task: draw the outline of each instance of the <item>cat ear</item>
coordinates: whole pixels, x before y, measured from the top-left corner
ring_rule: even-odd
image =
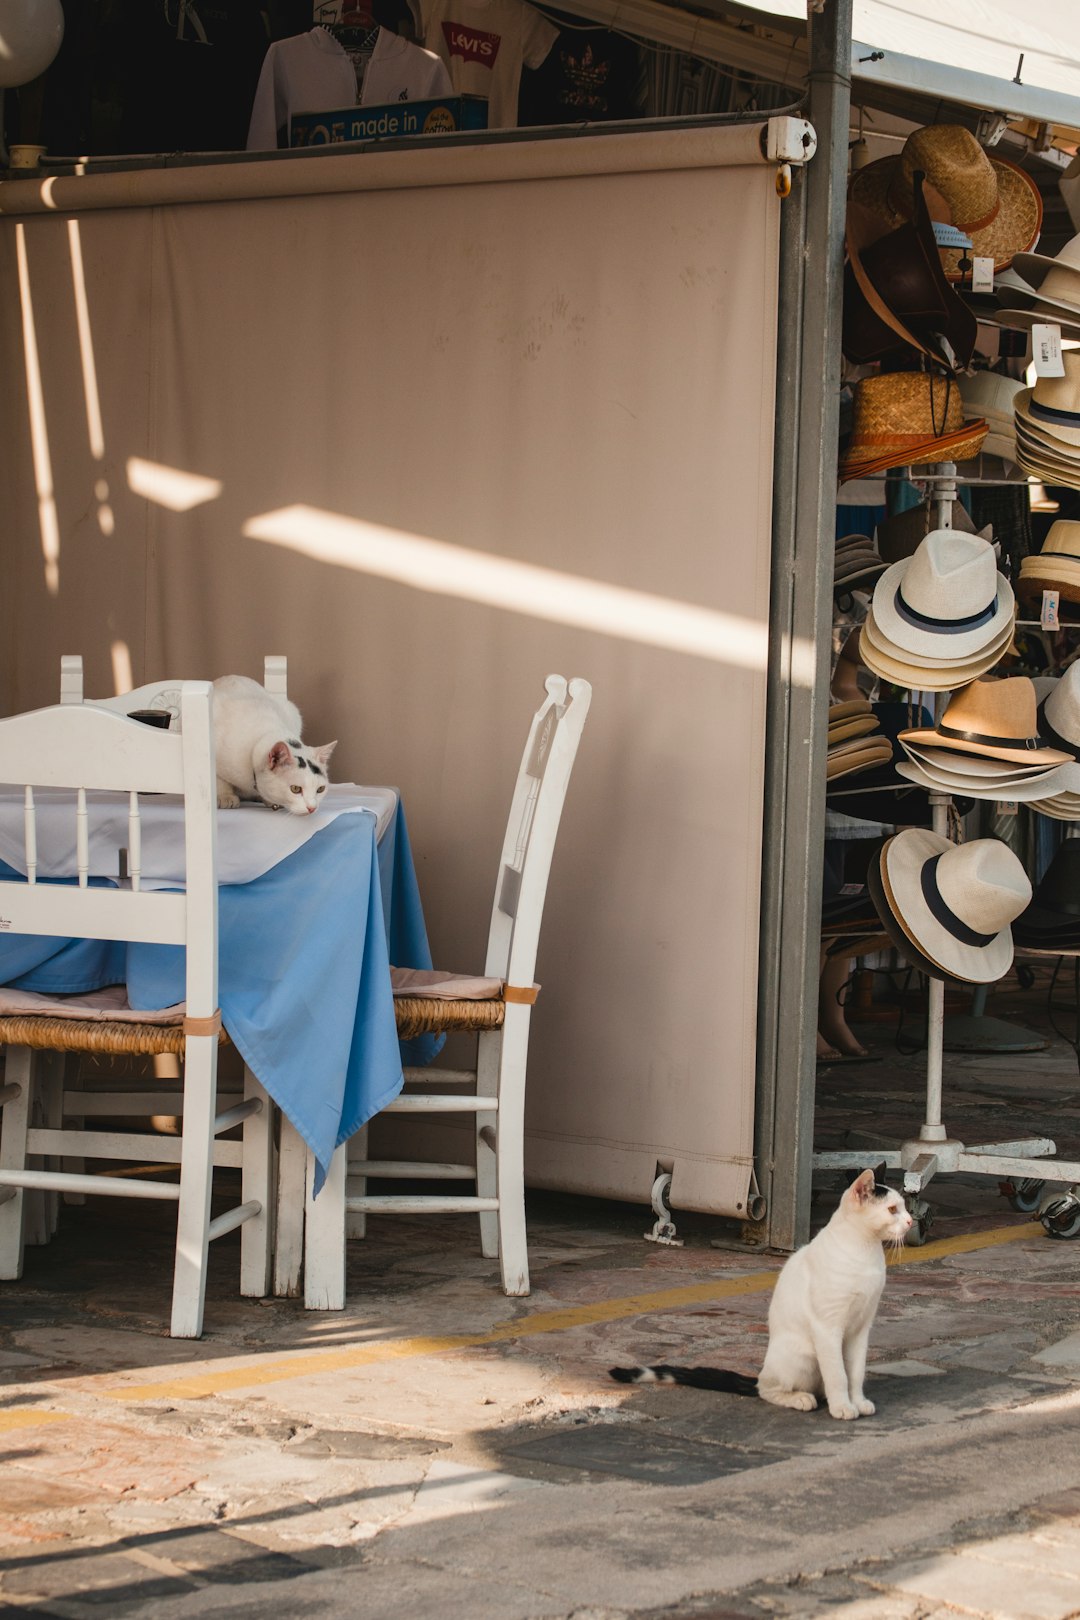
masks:
[[[285,741],[277,741],[271,749],[268,758],[268,769],[273,770],[281,769],[293,763],[293,757]]]
[[[867,1169],[856,1175],[848,1189],[845,1197],[859,1204],[867,1202],[872,1197],[875,1184],[875,1172],[871,1169]]]
[[[328,764],[330,758],[337,745],[337,739],[329,744],[306,748],[307,755],[318,764],[325,768]]]

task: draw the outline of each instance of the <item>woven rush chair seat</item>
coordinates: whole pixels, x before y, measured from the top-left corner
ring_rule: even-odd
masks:
[[[474,1032],[501,1028],[505,1019],[506,1003],[501,996],[490,1000],[475,1000],[412,996],[395,998],[394,1005],[398,1036],[401,1041],[429,1033]]]
[[[34,1049],[109,1055],[152,1055],[167,1054],[184,1055],[185,1031],[182,1023],[170,1025],[53,1018],[37,1015],[9,1015],[0,1017],[0,1043]],[[219,1033],[219,1044],[230,1044],[227,1033],[223,1027]]]

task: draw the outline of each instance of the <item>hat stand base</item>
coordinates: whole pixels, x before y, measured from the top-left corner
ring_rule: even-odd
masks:
[[[902,1188],[913,1222],[906,1240],[909,1245],[923,1245],[934,1215],[921,1195],[936,1175],[943,1174],[994,1175],[1015,1190],[1015,1183],[1052,1181],[1080,1185],[1080,1161],[1056,1160],[1056,1143],[1043,1137],[970,1146],[950,1137],[942,1120],[942,1058],[945,1045],[944,979],[930,979],[928,991],[925,1119],[916,1138],[905,1141],[897,1148],[816,1152],[811,1156],[813,1169],[860,1169],[883,1164],[886,1170],[902,1170]],[[1049,1235],[1060,1237],[1080,1236],[1080,1201],[1079,1188],[1042,1204],[1039,1215]],[[956,497],[955,464],[941,463],[937,493],[939,527],[951,527],[952,502]],[[944,836],[948,829],[949,794],[932,791],[929,796],[934,831]],[[938,716],[944,705],[944,694],[937,694]],[[976,1017],[965,1022],[985,1022]]]

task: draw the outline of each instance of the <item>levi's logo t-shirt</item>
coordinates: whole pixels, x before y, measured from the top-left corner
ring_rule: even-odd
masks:
[[[492,128],[509,128],[517,125],[518,96],[522,65],[534,68],[544,61],[559,31],[525,0],[422,0],[425,47],[441,56],[449,72],[455,94],[474,94],[488,99],[488,125]]]

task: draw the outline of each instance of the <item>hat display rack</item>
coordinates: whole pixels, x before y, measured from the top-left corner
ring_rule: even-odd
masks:
[[[906,1242],[924,1243],[934,1216],[923,1193],[937,1175],[961,1173],[993,1176],[1013,1188],[1014,1207],[1033,1210],[1040,1202],[1044,1182],[1080,1184],[1080,1162],[1057,1160],[1054,1140],[1044,1137],[969,1145],[951,1137],[943,1119],[944,994],[946,976],[964,978],[962,970],[947,974],[910,939],[901,942],[910,960],[928,975],[928,992],[924,1118],[917,1135],[895,1148],[866,1144],[854,1151],[814,1151],[811,1164],[815,1170],[849,1169],[865,1165],[868,1151],[876,1162],[903,1172],[903,1190],[914,1222]],[[975,849],[950,843],[948,836],[952,791],[926,782],[932,814],[932,833],[914,833],[927,847],[931,865],[942,849]],[[994,939],[974,928],[970,937],[999,955],[987,963],[991,981],[1006,972],[1013,959],[1008,919],[1021,914],[1031,893],[1029,885],[1007,905],[1006,925]],[[1052,1236],[1080,1236],[1080,1214],[1075,1198],[1056,1193],[1042,1203],[1041,1216]],[[938,530],[950,529],[958,489],[956,463],[939,463],[933,471]],[[1055,775],[1072,767],[1061,765],[1065,752],[1049,749],[1041,766]],[[949,688],[935,692],[935,723],[940,727],[950,706]],[[978,840],[983,844],[1011,853],[999,840]],[[1009,756],[1011,739],[1003,739],[997,753]],[[1076,953],[1080,956],[1080,924],[1074,937]],[[1054,945],[1045,954],[1062,954]],[[1009,883],[1008,871],[1000,882]],[[960,733],[963,724],[950,728]]]
[[[1074,310],[1080,339],[1080,236],[1055,275],[1032,253],[1042,220],[1037,188],[1019,169],[984,152],[967,132],[942,125],[913,132],[900,154],[854,171],[849,189],[843,353],[860,367],[880,361],[882,369],[855,382],[852,434],[840,459],[839,478],[881,479],[889,468],[928,487],[936,524],[911,592],[886,590],[895,564],[880,572],[861,642],[864,661],[881,676],[912,692],[934,692],[934,726],[899,734],[908,762],[894,769],[929,795],[931,830],[910,827],[887,842],[867,881],[888,937],[928,981],[924,1118],[916,1134],[896,1147],[864,1143],[852,1151],[814,1151],[814,1170],[850,1169],[874,1160],[903,1173],[902,1185],[914,1223],[907,1242],[924,1242],[933,1216],[924,1192],[939,1174],[986,1174],[1002,1182],[1017,1209],[1035,1210],[1046,1182],[1080,1184],[1080,1162],[1059,1160],[1049,1137],[968,1145],[951,1136],[942,1116],[946,977],[984,988],[1004,975],[1014,958],[1010,923],[1028,913],[1032,887],[1016,855],[998,839],[949,840],[950,808],[967,785],[975,797],[1043,802],[1063,819],[1080,806],[1080,681],[1076,750],[1035,720],[1034,690],[1027,679],[974,687],[1011,645],[1016,603],[1001,574],[998,598],[932,614],[954,637],[944,658],[920,643],[920,605],[935,601],[934,541],[942,542],[937,571],[943,605],[964,549],[949,542],[959,495],[957,464],[984,449],[1022,466],[1020,438],[1027,461],[1054,474],[1075,456],[1080,488],[1080,356],[1063,388],[1027,390],[1005,378],[958,378],[972,360],[976,320],[957,295],[971,251],[993,259],[995,280],[1017,259],[1037,291],[1002,308],[1000,323],[1024,327],[1066,301]],[[1020,948],[1060,956],[1067,942],[1080,958],[1080,888],[1076,917],[1038,915],[1031,945],[1020,926]],[[1039,1216],[1052,1236],[1080,1236],[1080,1187],[1042,1202]],[[1080,529],[1051,548],[1063,599],[1080,601]],[[959,229],[956,253],[947,251],[947,234],[927,220],[923,180],[935,202],[944,195]],[[1046,584],[1034,568],[1023,593],[1034,594]],[[1017,481],[965,476],[965,486]],[[912,364],[914,348],[922,371],[886,369]],[[989,693],[997,709],[978,714]],[[950,380],[942,401],[939,378]]]

